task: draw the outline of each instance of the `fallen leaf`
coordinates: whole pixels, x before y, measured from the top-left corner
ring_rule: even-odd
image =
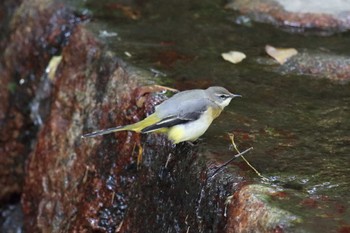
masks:
[[[265,48],[266,53],[272,57],[279,63],[282,65],[290,58],[296,55],[298,52],[296,49],[292,48],[276,48],[272,46],[268,45],[266,45]]]
[[[244,58],[245,60],[246,56],[244,53],[237,51],[229,51],[231,52],[223,53],[221,55],[224,60],[225,60],[235,64],[240,63]]]
[[[47,74],[49,79],[52,80],[53,80],[58,66],[60,63],[62,59],[62,56],[53,56],[49,62],[49,63],[45,71],[46,71]]]

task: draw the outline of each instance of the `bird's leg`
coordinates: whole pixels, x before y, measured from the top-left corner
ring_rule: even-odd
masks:
[[[194,146],[198,145],[203,139],[201,138],[199,138],[193,141],[186,141],[189,145]]]
[[[137,169],[139,169],[141,165],[142,162],[143,148],[141,144],[140,136],[141,135],[137,134],[135,135],[136,139],[135,137],[135,143],[133,148],[132,155],[133,155],[136,148],[136,147],[138,148],[137,159]]]
[[[142,145],[139,143],[138,148],[137,164],[137,169],[139,169],[141,165],[142,161],[143,149]]]
[[[194,146],[198,144],[199,143],[195,141],[191,142],[193,141],[186,141],[190,146]]]

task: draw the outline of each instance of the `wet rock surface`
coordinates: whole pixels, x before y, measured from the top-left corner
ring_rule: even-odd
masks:
[[[84,131],[131,123],[145,117],[146,112],[150,113],[154,104],[160,98],[152,95],[146,99],[142,108],[137,108],[135,94],[140,83],[139,79],[128,72],[124,64],[112,56],[104,55],[98,43],[91,34],[79,27],[75,30],[62,54],[63,59],[55,77],[51,111],[45,124],[39,134],[37,143],[29,160],[25,185],[22,200],[25,219],[25,229],[29,232],[69,232],[73,231],[132,232],[172,232],[185,231],[190,227],[195,231],[215,232],[223,230],[225,226],[223,214],[225,197],[234,190],[234,183],[242,178],[227,177],[224,182],[206,182],[206,166],[199,161],[196,149],[185,143],[175,147],[161,135],[140,135],[124,132],[115,135],[83,140],[79,137]],[[139,146],[143,147],[143,163],[138,170],[136,160]]]
[[[0,32],[1,30],[0,37],[0,46],[3,50],[3,47],[5,42],[4,40],[6,34],[7,36],[10,24],[11,23],[9,23],[12,17],[15,10],[20,4],[23,1],[19,0],[12,0],[14,1],[8,0],[4,0],[0,6]]]
[[[309,77],[330,79],[335,83],[341,84],[345,84],[349,82],[350,78],[350,57],[345,55],[333,54],[329,52],[321,51],[314,51],[303,49],[296,54],[298,55],[293,56],[287,60],[284,64],[280,65],[274,64],[272,62],[265,59],[257,59],[257,63],[264,64],[262,65],[270,64],[269,69],[273,66],[273,70],[283,75],[292,75],[290,74],[304,75]]]
[[[23,214],[22,209],[20,203],[17,202],[16,204],[9,204],[9,203],[1,208],[0,209],[1,216],[0,217],[0,231],[5,233],[22,232],[23,222]]]
[[[23,2],[14,12],[15,2],[6,1],[1,12],[8,12],[1,25],[3,32],[1,39],[2,55],[0,61],[0,95],[1,99],[0,108],[0,132],[1,136],[0,143],[0,187],[0,200],[4,200],[11,199],[11,195],[17,195],[22,192],[24,173],[24,163],[31,149],[32,144],[35,140],[35,135],[37,131],[37,127],[30,118],[30,101],[34,98],[36,89],[39,84],[49,59],[54,54],[59,52],[62,46],[67,40],[70,32],[74,26],[77,18],[61,5],[48,4],[47,2],[36,1],[34,5],[39,7],[34,9],[27,1]],[[10,32],[7,36],[5,32]]]
[[[278,72],[285,73],[294,73],[302,75],[310,75],[316,78],[327,78],[340,83],[345,83],[349,82],[350,78],[350,57],[341,55],[331,54],[325,52],[321,52],[303,51],[297,55],[292,57],[288,62],[278,68]]]
[[[304,231],[301,229],[296,229],[295,225],[302,220],[297,216],[276,206],[270,205],[269,200],[271,197],[280,195],[277,190],[260,185],[245,185],[243,188],[236,192],[230,200],[229,214],[230,218],[228,219],[227,232],[300,232]]]
[[[223,214],[225,199],[234,189],[241,177],[227,176],[221,179],[219,174],[215,180],[209,182],[206,178],[207,169],[204,163],[199,160],[196,148],[184,143],[175,147],[161,135],[139,135],[127,132],[84,140],[80,138],[83,132],[134,122],[139,120],[152,111],[155,103],[159,102],[161,96],[151,95],[145,100],[143,107],[136,107],[136,95],[141,79],[128,72],[124,63],[102,51],[99,44],[90,33],[79,27],[75,30],[62,54],[63,59],[55,78],[51,110],[46,123],[39,133],[37,143],[29,159],[26,180],[22,200],[26,232],[70,232],[74,231],[129,232],[178,232],[190,229],[194,231],[215,232],[223,231],[226,222]],[[140,145],[143,149],[143,161],[139,169],[136,161]]]
[[[350,6],[343,1],[335,1],[330,5],[328,1],[295,1],[273,0],[235,0],[226,5],[227,8],[237,10],[242,14],[247,16],[256,21],[261,22],[270,23],[279,26],[284,26],[289,27],[288,31],[301,32],[305,30],[314,30],[324,34],[330,34],[334,32],[339,32],[350,30],[350,22],[349,18],[350,12]]]

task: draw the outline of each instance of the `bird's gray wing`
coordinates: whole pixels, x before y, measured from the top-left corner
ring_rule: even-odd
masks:
[[[168,128],[179,124],[183,124],[199,119],[201,115],[205,112],[210,104],[211,104],[209,100],[204,99],[201,101],[187,100],[181,103],[181,105],[174,106],[172,107],[176,109],[176,111],[168,111],[172,113],[176,112],[178,114],[175,114],[169,115],[165,117],[160,121],[154,124],[144,128],[141,132],[146,133],[154,131],[163,128]]]
[[[180,115],[187,112],[191,110],[197,111],[199,109],[200,111],[204,104],[205,106],[207,101],[207,96],[203,90],[191,90],[189,91],[185,91],[178,93],[174,95],[170,98],[166,100],[162,103],[158,105],[155,109],[158,117],[162,119],[166,118],[173,115],[175,116]]]

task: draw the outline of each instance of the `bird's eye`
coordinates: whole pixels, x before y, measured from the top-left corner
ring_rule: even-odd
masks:
[[[219,95],[219,98],[223,100],[227,99],[228,97],[228,95],[226,95],[222,94],[224,95]]]

